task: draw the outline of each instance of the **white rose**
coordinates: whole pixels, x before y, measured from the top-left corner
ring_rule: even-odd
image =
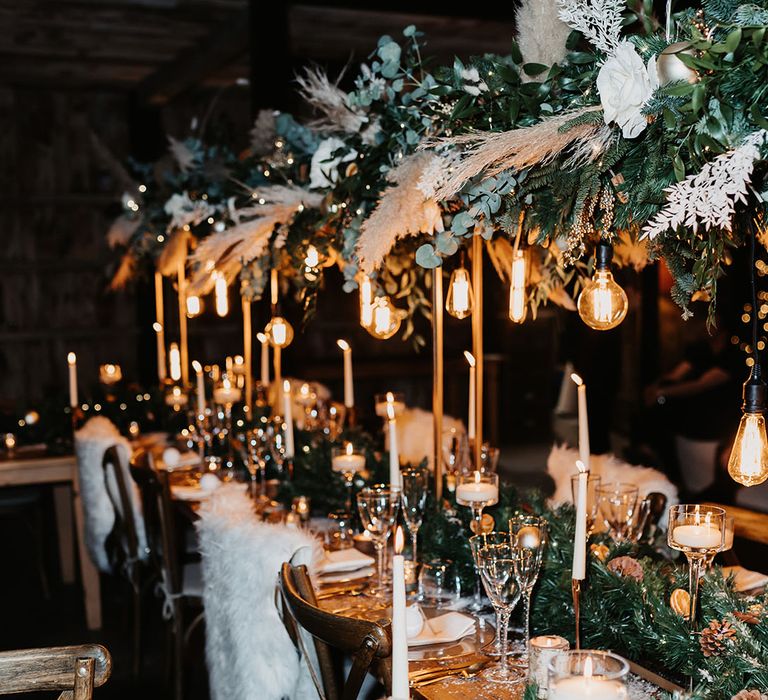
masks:
[[[353,148],[342,157],[332,157],[333,153],[346,147],[345,143],[337,137],[330,137],[321,142],[312,157],[310,171],[310,188],[328,188],[338,181],[338,166],[343,162],[353,161],[357,157],[357,153]]]
[[[614,122],[620,125],[624,138],[632,138],[640,134],[647,125],[647,120],[640,110],[658,86],[658,77],[650,65],[647,69],[632,43],[625,40],[621,42],[616,49],[600,68],[596,82],[604,113],[605,124]]]

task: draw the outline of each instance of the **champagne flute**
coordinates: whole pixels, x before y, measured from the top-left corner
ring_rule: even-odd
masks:
[[[508,646],[508,625],[510,616],[521,597],[521,588],[518,577],[520,558],[529,558],[532,554],[527,550],[516,550],[511,542],[509,533],[494,533],[501,536],[494,542],[487,539],[477,547],[477,554],[482,583],[495,610],[501,631],[500,636],[501,647],[498,665],[483,674],[483,678],[493,682],[511,685],[522,682],[525,677],[521,671],[510,666],[507,656]]]
[[[628,539],[631,525],[633,520],[638,497],[638,487],[634,484],[614,482],[601,485],[597,491],[599,508],[601,512],[606,526],[609,530],[612,539],[618,542]]]
[[[513,543],[517,551],[526,551],[530,553],[531,557],[520,557],[518,563],[518,577],[522,591],[524,604],[525,630],[525,646],[521,661],[527,666],[529,662],[530,628],[530,604],[532,591],[538,578],[548,538],[548,522],[543,518],[533,515],[518,514],[509,520],[509,527]]]
[[[267,454],[269,450],[267,432],[261,427],[246,431],[245,437],[247,454],[246,465],[251,477],[251,488],[253,496],[266,494],[266,470]],[[258,481],[260,481],[259,495],[256,493]]]
[[[384,585],[384,560],[385,546],[390,532],[396,520],[401,496],[400,489],[391,487],[387,485],[377,485],[361,490],[357,496],[357,505],[363,526],[370,534],[373,541],[376,553],[377,571],[377,585],[370,593],[377,597],[385,596],[386,592]]]
[[[426,505],[428,485],[428,474],[424,468],[412,468],[401,471],[402,485],[402,505],[403,515],[412,539],[412,559],[414,563],[418,562],[417,550],[418,532],[422,524]]]

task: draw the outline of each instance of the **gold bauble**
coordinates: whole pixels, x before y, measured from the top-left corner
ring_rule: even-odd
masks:
[[[656,67],[660,85],[666,85],[673,82],[684,81],[692,84],[698,81],[698,73],[684,64],[679,58],[679,54],[695,55],[693,50],[688,42],[678,42],[667,46],[657,58]]]
[[[470,528],[474,534],[487,534],[494,531],[495,525],[494,518],[489,514],[485,513],[482,516],[480,523],[480,532],[478,532],[478,525],[477,521],[473,519],[470,523]]]
[[[685,619],[688,619],[690,615],[690,595],[687,590],[678,588],[673,591],[670,597],[670,606],[672,610]]]
[[[590,549],[592,553],[595,557],[601,561],[605,561],[610,551],[608,547],[604,544],[591,544]]]
[[[517,546],[529,549],[535,549],[539,547],[541,543],[541,532],[539,527],[526,526],[528,527],[523,527],[518,531],[516,540]]]

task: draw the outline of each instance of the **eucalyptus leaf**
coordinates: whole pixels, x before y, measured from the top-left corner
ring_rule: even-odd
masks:
[[[435,240],[437,249],[442,255],[451,256],[457,252],[459,244],[451,233],[446,231],[438,234]]]
[[[415,259],[418,265],[427,269],[433,269],[440,266],[443,260],[436,254],[435,249],[431,244],[427,243],[418,248],[415,255]]]

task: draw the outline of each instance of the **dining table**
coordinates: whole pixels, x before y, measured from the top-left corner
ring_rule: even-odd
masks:
[[[53,494],[58,548],[62,579],[65,584],[73,584],[76,578],[75,547],[77,551],[83,595],[86,624],[89,630],[100,630],[102,623],[101,598],[99,574],[86,549],[84,516],[80,493],[77,460],[73,454],[56,455],[41,446],[18,448],[14,453],[0,455],[0,488],[42,485],[51,485]]]

